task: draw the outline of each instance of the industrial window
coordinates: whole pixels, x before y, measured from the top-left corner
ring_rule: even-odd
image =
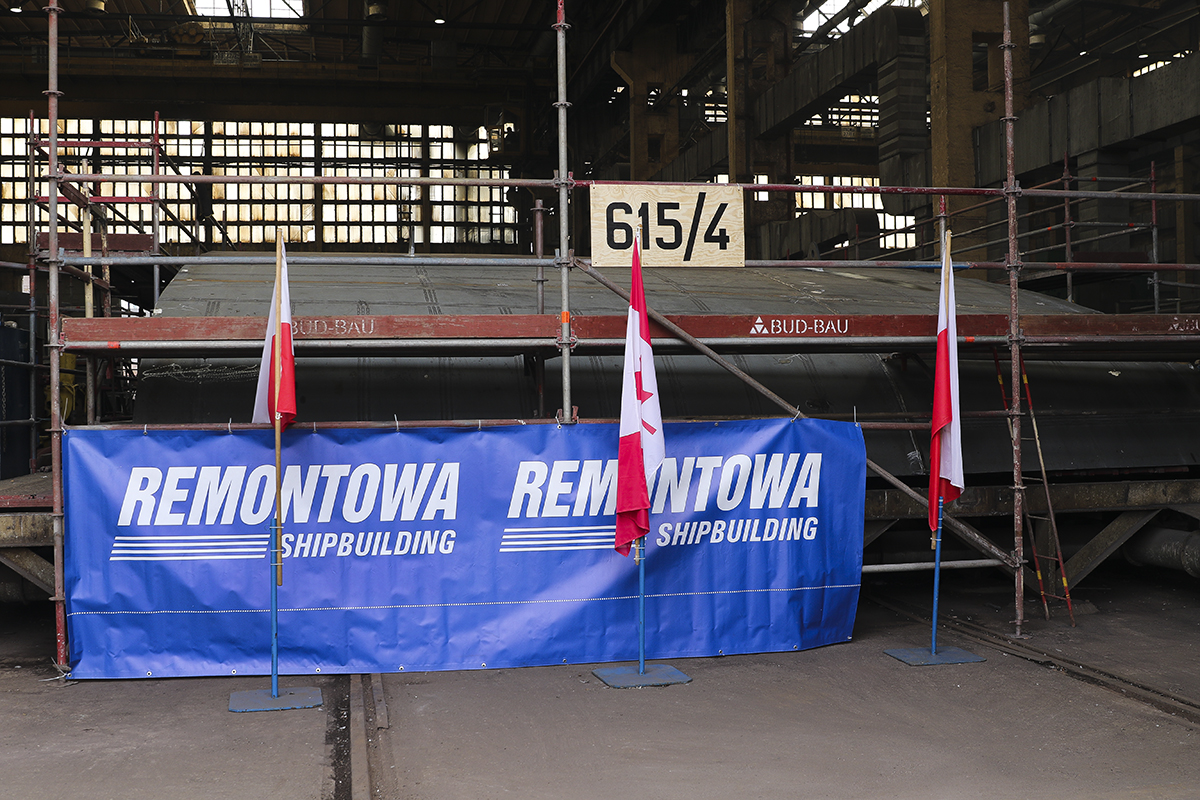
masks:
[[[325,243],[356,244],[373,244],[424,243],[426,239],[421,204],[421,188],[412,186],[348,184],[325,184],[321,190],[322,237]],[[421,172],[420,165],[428,153],[423,126],[398,126],[345,123],[325,123],[320,126],[321,174],[326,177],[341,178],[381,177],[386,178],[419,177]]]
[[[805,12],[797,16],[797,36],[809,36],[844,12],[850,4],[850,0],[830,0],[823,3],[809,3],[805,5]],[[921,8],[927,0],[871,0],[860,9],[851,13],[836,24],[829,33],[835,37],[843,34],[860,21],[885,6]]]
[[[433,177],[504,180],[508,170],[486,164],[489,152],[484,128],[465,131],[448,126],[335,123],[165,120],[158,125],[159,173],[169,176],[285,177],[342,179],[336,183],[213,183],[148,183],[136,178],[154,170],[153,120],[59,120],[59,139],[102,141],[106,147],[62,146],[59,158],[67,172],[87,171],[130,177],[96,187],[107,199],[110,233],[152,233],[157,193],[160,242],[168,246],[265,244],[274,241],[276,229],[284,229],[287,240],[362,247],[470,244],[501,246],[518,244],[518,219],[504,187],[486,186],[364,184],[353,180]],[[29,119],[0,117],[0,244],[22,244],[29,240]],[[44,153],[34,164],[34,197],[46,194]],[[60,202],[60,214],[70,229],[79,230],[79,208]],[[44,202],[35,207],[34,222],[38,230],[46,230],[49,220]],[[46,120],[33,120],[35,134],[43,138],[48,132]]]
[[[303,0],[238,0],[233,3],[235,9],[240,11],[239,7],[244,3],[248,16],[259,18],[297,18],[303,16]],[[196,13],[202,16],[230,16],[229,6],[225,0],[195,0]]]
[[[1190,49],[1176,53],[1172,57],[1165,59],[1153,61],[1145,61],[1152,57],[1147,53],[1139,54],[1138,58],[1146,63],[1133,71],[1132,77],[1139,77],[1169,64],[1174,60],[1182,58],[1191,55]]]
[[[257,243],[274,242],[276,229],[283,229],[286,241],[315,241],[313,201],[316,188],[311,184],[269,184],[229,183],[211,185],[211,222],[214,242]],[[314,164],[314,124],[308,123],[239,122],[212,122],[210,167],[212,175],[281,177],[285,176],[312,177],[316,174]],[[182,199],[195,206],[201,188],[190,189]],[[189,142],[194,152],[198,143]],[[206,172],[202,167],[189,172]],[[203,140],[197,146],[203,151]]]
[[[727,99],[725,93],[710,89],[704,96],[702,102],[703,120],[708,123],[721,123],[727,120]]]
[[[430,189],[429,204],[431,216],[429,227],[432,244],[516,244],[516,210],[506,202],[506,188],[497,186],[433,185]],[[451,126],[430,126],[428,137],[430,152],[430,178],[501,179],[507,176],[506,170],[479,164],[488,157],[486,130],[482,127],[466,136],[457,136]]]
[[[768,174],[754,174],[754,184],[766,184],[770,182]],[[756,201],[766,201],[770,199],[770,193],[765,191],[753,193],[753,199]]]
[[[0,245],[27,242],[29,178],[27,137],[29,133],[29,119],[0,118]]]
[[[806,126],[835,126],[844,128],[857,127],[877,127],[879,120],[878,97],[871,95],[848,94],[825,110],[805,121]]]
[[[915,221],[915,217],[893,215],[883,212],[882,196],[875,193],[853,193],[797,192],[796,197],[797,209],[801,211],[849,208],[877,209],[880,227],[880,247],[886,251],[916,246],[916,237],[912,227]],[[796,183],[806,186],[840,186],[879,187],[879,178],[856,176],[821,176],[805,175],[796,177]]]

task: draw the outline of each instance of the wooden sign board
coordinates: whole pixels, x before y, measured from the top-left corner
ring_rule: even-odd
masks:
[[[594,266],[630,267],[634,237],[639,232],[643,267],[744,267],[744,193],[740,188],[714,184],[676,185],[601,185],[591,185],[591,253]]]

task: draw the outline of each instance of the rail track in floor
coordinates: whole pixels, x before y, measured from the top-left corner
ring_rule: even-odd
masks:
[[[1113,672],[1061,653],[1053,653],[1031,644],[1028,640],[1020,639],[973,622],[954,617],[939,617],[939,629],[949,631],[998,651],[1030,661],[1145,704],[1163,712],[1195,724],[1200,724],[1200,702]],[[864,593],[863,599],[914,621],[929,625],[932,620],[932,614],[903,602]]]

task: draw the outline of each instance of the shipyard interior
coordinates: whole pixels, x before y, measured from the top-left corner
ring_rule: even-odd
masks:
[[[24,795],[89,788],[149,797],[162,785],[132,765],[139,749],[163,763],[170,797],[202,796],[206,780],[266,797],[489,797],[501,794],[596,797],[630,789],[593,765],[620,756],[655,797],[779,796],[808,779],[814,796],[1194,797],[1200,694],[1193,641],[1200,618],[1200,188],[1200,6],[1193,0],[357,0],[0,0],[0,679],[17,703],[1,714],[0,763]],[[676,661],[694,680],[630,702],[575,662],[520,670],[410,673],[365,669],[315,678],[327,697],[276,744],[290,754],[260,774],[250,764],[273,733],[269,716],[202,711],[251,677],[77,682],[67,620],[76,553],[63,440],[73,434],[252,433],[264,331],[285,242],[296,362],[296,426],[329,432],[585,427],[619,420],[634,239],[638,239],[663,420],[669,423],[811,418],[857,426],[865,446],[860,588],[853,641],[815,649]],[[964,492],[944,509],[944,535],[934,556],[927,504],[943,256],[954,264]],[[930,631],[988,661],[910,668],[882,651],[928,641]],[[209,775],[168,743],[173,703],[191,709],[200,760],[228,765]],[[133,713],[107,745],[69,721]],[[561,747],[580,736],[611,740],[576,759]],[[832,738],[808,742],[805,714]]]

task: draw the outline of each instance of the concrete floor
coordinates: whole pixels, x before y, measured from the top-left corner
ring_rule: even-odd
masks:
[[[348,752],[339,743],[348,724],[346,678],[281,678],[281,685],[318,685],[322,689],[325,708],[265,713],[231,713],[228,709],[230,692],[270,687],[269,677],[63,682],[50,662],[54,651],[54,625],[47,607],[0,606],[0,800],[77,796],[91,800],[187,800],[203,798],[338,800],[338,783],[348,784]]]
[[[852,642],[806,652],[672,661],[694,680],[688,685],[636,690],[607,689],[583,666],[382,676],[390,727],[376,731],[369,688],[364,719],[370,742],[353,767],[360,782],[369,761],[375,798],[605,798],[633,794],[648,798],[1057,798],[1200,798],[1199,726],[1117,693],[944,630],[938,643],[961,646],[988,659],[980,664],[912,668],[883,654],[885,648],[928,645],[928,628],[864,600]],[[44,614],[10,614],[5,609],[0,635],[0,799],[76,794],[92,798],[308,798],[354,800],[346,770],[349,680],[325,677],[326,709],[234,715],[226,711],[229,691],[261,686],[263,678],[74,683],[46,682],[52,631]],[[1200,582],[1178,573],[1098,571],[1076,594],[1079,627],[1069,628],[1064,611],[1049,622],[1031,618],[1029,643],[1192,700],[1200,698],[1196,653],[1200,621]],[[1009,629],[1012,586],[989,576],[954,574],[944,578],[943,613],[999,630]],[[928,607],[928,576],[873,581],[872,593]]]

